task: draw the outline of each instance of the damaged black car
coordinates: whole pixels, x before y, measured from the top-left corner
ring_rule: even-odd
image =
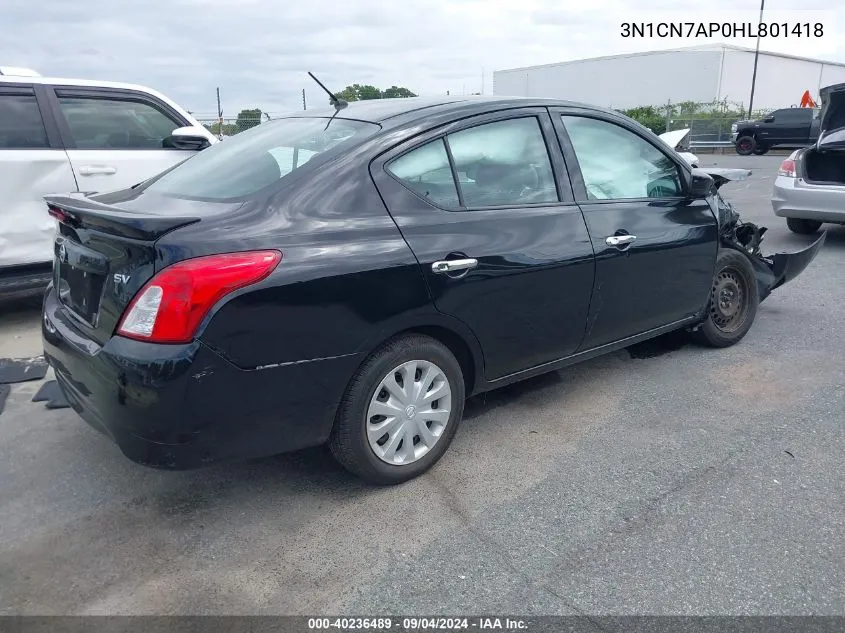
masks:
[[[724,182],[749,176],[746,170],[695,170],[659,138],[617,112],[569,102],[533,99],[456,97],[379,100],[348,105],[331,96],[332,107],[276,119],[242,133],[127,191],[47,197],[49,213],[58,219],[53,280],[43,303],[44,352],[69,403],[88,423],[110,437],[128,458],[148,466],[173,469],[194,468],[222,460],[258,457],[326,443],[346,469],[376,484],[400,483],[426,471],[441,458],[459,429],[465,398],[677,330],[687,330],[702,343],[719,348],[739,342],[752,326],[760,300],[804,270],[822,246],[824,235],[802,252],[764,256],[760,247],[766,229],[745,223],[718,192]]]

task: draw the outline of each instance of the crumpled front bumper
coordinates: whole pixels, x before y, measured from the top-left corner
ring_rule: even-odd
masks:
[[[801,274],[818,254],[825,241],[827,233],[823,232],[814,243],[802,250],[791,253],[778,253],[770,256],[754,255],[748,255],[754,267],[757,281],[760,302],[764,300],[774,290]]]

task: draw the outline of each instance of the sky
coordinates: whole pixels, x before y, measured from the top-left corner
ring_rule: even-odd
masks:
[[[301,91],[305,88],[307,101],[324,105],[324,96],[306,74],[309,69],[335,92],[352,83],[404,86],[421,95],[493,92],[494,70],[617,54],[723,42],[754,47],[755,39],[702,38],[622,38],[622,22],[739,23],[759,20],[759,0],[709,0],[703,3],[675,0],[312,0],[293,2],[261,0],[0,0],[0,65],[29,67],[46,76],[109,80],[144,84],[165,94],[196,115],[214,116],[216,108],[215,88],[220,87],[224,116],[234,117],[241,108],[258,107],[271,114],[301,108]],[[802,0],[803,10],[794,10],[795,0],[766,0],[764,22],[823,24],[823,37],[761,38],[761,49],[845,62],[845,3],[823,0]]]

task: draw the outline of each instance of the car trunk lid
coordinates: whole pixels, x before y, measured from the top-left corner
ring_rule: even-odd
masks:
[[[54,248],[53,281],[60,303],[85,333],[100,344],[105,343],[112,334],[124,310],[134,295],[156,272],[156,241],[170,231],[200,221],[199,217],[188,215],[169,215],[135,211],[130,208],[109,204],[77,193],[64,196],[45,196],[50,212],[59,222]]]
[[[821,88],[820,92],[822,105],[820,116],[820,132],[816,144],[817,149],[824,150],[840,150],[845,149],[845,82]]]

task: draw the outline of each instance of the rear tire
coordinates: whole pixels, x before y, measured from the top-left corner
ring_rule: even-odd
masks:
[[[733,249],[721,249],[717,257],[716,268],[705,320],[694,333],[694,339],[701,344],[712,347],[721,348],[731,346],[738,342],[747,334],[753,323],[759,302],[759,294],[753,267],[745,255]]]
[[[757,145],[756,139],[752,136],[747,135],[738,138],[735,145],[736,153],[742,156],[748,156],[755,152]]]
[[[770,148],[765,146],[758,146],[753,150],[753,154],[756,155],[764,155],[768,152]]]
[[[465,387],[461,366],[448,348],[435,339],[420,335],[406,335],[387,342],[367,359],[351,380],[339,407],[329,444],[333,456],[350,472],[371,483],[382,485],[398,484],[419,476],[433,466],[447,450],[459,426],[464,409]]]
[[[805,235],[810,235],[816,233],[821,226],[822,222],[796,218],[787,218],[787,226],[789,230],[795,233]]]

